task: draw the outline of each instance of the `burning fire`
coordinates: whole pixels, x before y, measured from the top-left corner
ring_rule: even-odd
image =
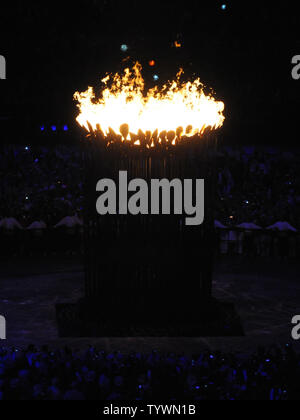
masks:
[[[105,85],[99,99],[97,99],[93,88],[89,87],[87,91],[82,93],[76,92],[74,98],[78,101],[79,115],[76,121],[89,132],[100,132],[105,137],[113,134],[119,136],[123,141],[132,141],[137,145],[141,144],[141,136],[151,141],[153,146],[154,139],[162,139],[173,144],[183,136],[191,137],[195,135],[202,135],[205,130],[213,130],[221,127],[225,119],[223,112],[225,107],[223,102],[217,101],[210,95],[205,95],[202,84],[198,78],[193,82],[184,82],[180,80],[183,73],[182,69],[177,75],[176,80],[169,82],[160,89],[156,87],[145,93],[145,84],[141,72],[142,68],[140,64],[136,63],[131,71],[128,67],[122,75],[108,76],[101,81]]]

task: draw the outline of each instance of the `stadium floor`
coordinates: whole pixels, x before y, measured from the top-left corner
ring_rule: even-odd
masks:
[[[253,351],[260,345],[265,345],[293,343],[300,352],[300,341],[296,342],[291,340],[291,321],[294,316],[300,314],[300,288],[299,273],[300,263],[274,260],[227,257],[217,262],[215,269],[214,284],[214,296],[220,300],[233,302],[242,320],[246,335],[245,337],[231,338],[135,338],[58,339],[55,317],[55,304],[63,302],[76,302],[83,294],[83,267],[77,257],[48,258],[24,261],[20,260],[2,261],[0,283],[1,290],[0,303],[0,314],[7,318],[7,340],[0,343],[3,346],[14,346],[23,347],[29,344],[48,344],[52,349],[66,345],[80,349],[92,344],[106,351],[119,350],[123,352],[157,350],[191,354],[207,349],[241,352]]]

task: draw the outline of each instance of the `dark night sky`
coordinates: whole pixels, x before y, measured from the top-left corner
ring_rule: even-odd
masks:
[[[153,71],[147,64],[150,59],[155,59],[157,63],[155,70],[161,80],[173,78],[179,67],[184,67],[187,77],[199,76],[205,84],[214,88],[217,97],[225,101],[227,122],[225,132],[239,141],[241,136],[248,137],[257,142],[276,142],[286,136],[285,140],[297,144],[298,112],[300,105],[300,81],[291,80],[292,56],[300,54],[299,15],[292,5],[256,1],[247,3],[227,1],[227,11],[221,11],[222,2],[193,0],[177,1],[120,1],[116,0],[98,1],[85,0],[72,3],[63,2],[50,4],[16,1],[1,7],[0,52],[7,60],[7,81],[0,81],[0,109],[2,114],[25,115],[27,123],[72,121],[76,110],[72,97],[74,91],[86,89],[87,85],[95,85],[104,73],[122,69],[122,60],[128,55],[134,60],[138,59],[144,66],[146,79],[151,83]],[[178,36],[183,45],[182,49],[170,48]],[[121,53],[120,46],[125,42],[130,48],[127,54]]]

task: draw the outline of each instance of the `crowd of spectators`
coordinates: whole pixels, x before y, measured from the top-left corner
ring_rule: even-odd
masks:
[[[298,152],[290,153],[285,153],[279,150],[268,148],[256,149],[250,147],[238,150],[227,149],[221,151],[218,160],[218,194],[217,219],[226,224],[237,224],[247,222],[255,223],[260,226],[267,227],[279,221],[287,221],[298,230],[300,222],[299,214],[300,194],[300,179],[299,162],[300,156]]]
[[[270,149],[257,149],[251,148],[237,149],[223,148],[219,153],[217,158],[218,178],[218,194],[215,218],[226,226],[236,226],[242,223],[254,223],[264,228],[280,221],[287,221],[298,230],[300,226],[300,207],[300,156],[299,152],[287,153]],[[56,225],[63,217],[76,215],[81,216],[84,207],[83,172],[81,153],[79,149],[74,146],[61,146],[52,147],[18,147],[8,146],[0,149],[0,195],[2,199],[0,203],[0,220],[6,217],[15,217],[23,227],[27,227],[33,222],[42,220],[49,227]]]
[[[0,219],[7,217],[13,217],[24,227],[28,227],[32,222],[39,221],[45,222],[47,226],[51,227],[67,216],[82,213],[83,199],[83,184],[82,163],[80,150],[72,147],[61,146],[53,148],[40,147],[34,148],[29,146],[15,147],[3,147],[0,153],[0,194],[2,198],[0,206]]]
[[[165,354],[155,351],[149,354],[135,353],[125,355],[119,352],[109,353],[103,352],[91,347],[85,352],[68,349],[51,351],[46,347],[39,349],[31,346],[25,350],[9,349],[0,349],[0,400],[146,400],[167,400],[171,401],[184,400],[296,400],[300,397],[299,373],[300,356],[287,346],[284,350],[276,347],[267,350],[262,348],[250,356],[242,356],[217,352],[208,352],[189,357],[185,355]]]

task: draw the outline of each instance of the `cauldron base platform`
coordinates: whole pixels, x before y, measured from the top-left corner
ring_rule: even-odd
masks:
[[[199,302],[198,310],[190,311],[188,316],[175,316],[168,311],[168,315],[160,313],[155,309],[155,313],[143,312],[146,316],[139,313],[134,316],[124,317],[119,313],[109,314],[101,309],[101,302],[88,299],[84,299],[76,304],[60,304],[56,305],[56,313],[59,335],[62,338],[107,337],[233,337],[244,336],[244,332],[242,324],[233,304],[222,302],[212,299],[208,302]]]

